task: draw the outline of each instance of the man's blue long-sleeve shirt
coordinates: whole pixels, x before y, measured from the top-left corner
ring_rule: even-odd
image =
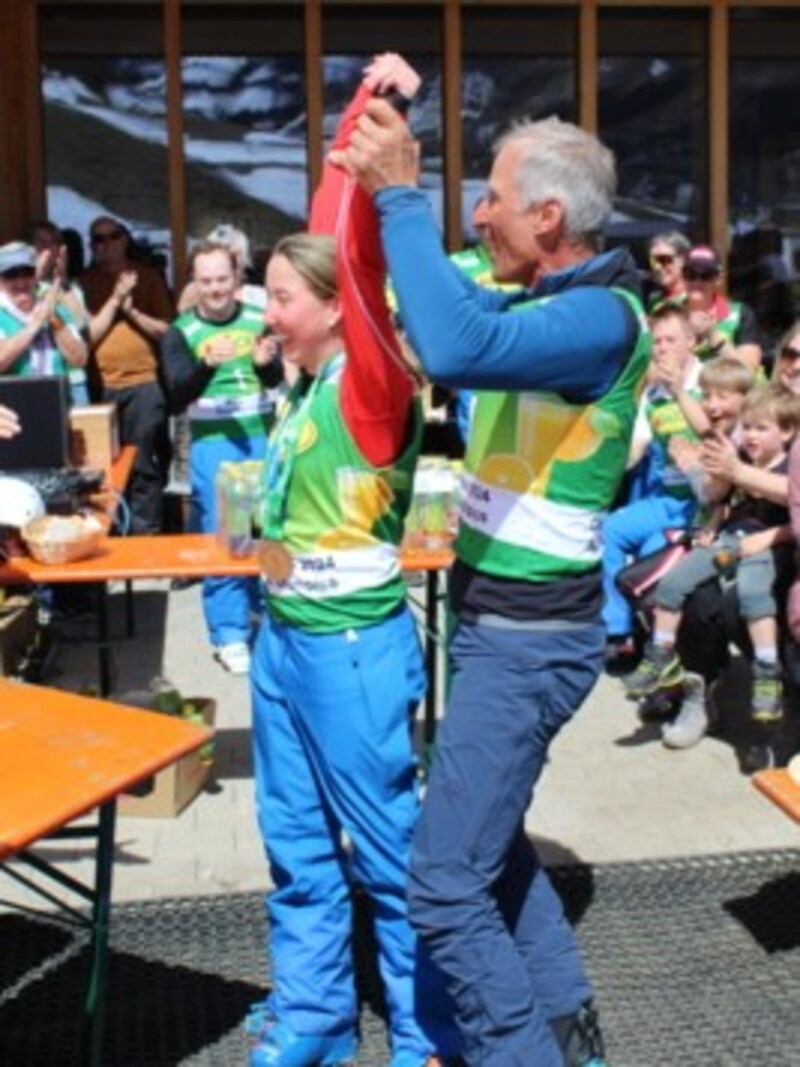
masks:
[[[608,287],[615,286],[638,292],[638,275],[628,253],[620,250],[602,254],[560,271],[544,276],[535,288],[518,293],[498,292],[476,286],[450,263],[443,251],[441,238],[423,192],[409,187],[391,187],[376,194],[384,251],[399,304],[400,316],[412,346],[432,380],[449,387],[500,390],[539,390],[556,392],[575,403],[595,401],[609,389],[634,347],[638,326],[627,302]],[[558,296],[510,314],[514,303]]]

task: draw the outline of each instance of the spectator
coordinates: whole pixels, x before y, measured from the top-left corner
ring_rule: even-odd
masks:
[[[719,503],[707,528],[700,534],[691,553],[664,576],[657,589],[653,637],[637,670],[622,680],[629,695],[639,697],[679,683],[683,677],[683,668],[675,643],[686,600],[700,586],[721,574],[736,582],[740,610],[747,626],[754,653],[751,713],[754,722],[771,731],[782,717],[782,692],[777,643],[777,605],[774,593],[776,574],[775,547],[791,541],[788,510],[787,449],[797,429],[800,410],[797,399],[773,384],[750,391],[741,409],[743,462],[773,478],[775,492],[735,490],[733,479],[727,478],[724,459],[732,450],[730,443],[714,438],[706,444],[705,469],[716,482]],[[680,722],[680,748],[701,739],[709,722],[698,715],[693,723]]]
[[[688,473],[682,469],[670,447],[677,436],[697,441],[676,396],[701,396],[697,383],[700,365],[693,353],[693,335],[685,308],[663,302],[653,314],[651,321],[653,340],[653,371],[641,400],[630,453],[629,468],[635,467],[647,453],[647,490],[636,500],[612,511],[603,525],[603,582],[605,599],[603,617],[607,632],[607,666],[615,669],[636,653],[632,607],[615,584],[616,575],[629,559],[654,552],[666,543],[666,531],[670,528],[688,528],[694,517],[697,501]]]
[[[36,271],[38,283],[46,285],[58,282],[61,292],[60,301],[69,311],[75,324],[88,344],[88,327],[89,317],[83,293],[76,280],[76,271],[70,269],[68,248],[62,231],[52,221],[43,219],[32,222],[28,228],[29,238],[37,253]],[[68,367],[72,404],[84,405],[89,403],[87,375],[85,365]]]
[[[762,353],[759,332],[754,313],[748,305],[727,298],[721,288],[722,266],[717,253],[709,246],[694,246],[687,254],[683,269],[687,304],[696,340],[695,351],[702,362],[719,355],[734,355],[754,371],[761,365]]]
[[[686,300],[686,288],[683,271],[686,256],[690,249],[690,243],[687,237],[678,231],[670,231],[654,236],[649,243],[648,258],[652,284],[647,300],[648,308],[652,311],[664,302],[681,303]]]
[[[228,246],[204,241],[191,252],[190,267],[198,303],[178,317],[161,340],[164,377],[173,410],[188,410],[191,439],[190,462],[195,527],[206,533],[216,531],[218,520],[214,483],[220,465],[225,461],[262,460],[266,449],[266,433],[271,425],[274,404],[263,385],[276,384],[281,372],[271,361],[271,349],[264,336],[263,313],[240,302],[236,297],[238,278],[235,256]],[[250,664],[251,616],[260,614],[259,588],[256,579],[208,578],[203,585],[204,614],[216,657],[225,669],[235,674],[247,674]]]
[[[800,395],[800,321],[798,321],[784,335],[777,349],[775,361],[772,372],[771,380],[796,395]]]
[[[60,282],[38,284],[36,277],[36,253],[32,246],[18,241],[0,246],[0,373],[19,375],[66,375],[70,366],[84,366],[87,356],[87,346],[69,309],[63,304]]]
[[[252,266],[249,240],[243,231],[227,223],[215,226],[207,236],[206,240],[228,248],[233,255],[237,281],[236,299],[245,304],[264,310],[267,302],[266,291],[263,285],[254,284],[248,279]],[[181,292],[178,302],[178,308],[180,312],[187,310],[196,304],[198,299],[197,285],[191,279]]]
[[[121,443],[135,445],[137,452],[128,491],[131,514],[131,530],[135,533],[159,533],[162,523],[162,489],[166,479],[168,445],[166,404],[160,381],[158,342],[174,316],[172,299],[159,272],[150,266],[132,261],[129,252],[131,238],[127,228],[118,221],[107,216],[98,216],[91,224],[90,233],[93,261],[80,280],[91,316],[90,331],[93,364],[99,378],[97,399],[117,404]]]

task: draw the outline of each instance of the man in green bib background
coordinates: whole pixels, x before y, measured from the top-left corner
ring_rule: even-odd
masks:
[[[417,189],[420,147],[384,101],[370,100],[347,149],[332,157],[372,193],[380,219],[382,244],[408,338],[433,382],[478,392],[467,454],[451,593],[457,624],[451,644],[452,688],[410,861],[410,918],[445,975],[454,998],[467,1064],[488,1067],[560,1067],[603,1063],[603,1048],[587,978],[572,930],[524,829],[524,817],[554,737],[582,704],[602,670],[605,636],[601,618],[601,526],[622,478],[650,345],[639,297],[638,273],[627,250],[600,252],[602,230],[610,215],[616,184],[614,157],[595,137],[556,119],[521,123],[500,140],[478,220],[496,280],[523,287],[509,293],[477,287],[449,262],[424,193]]]
[[[272,348],[265,342],[263,310],[240,302],[235,295],[240,282],[234,257],[230,247],[205,240],[192,249],[189,268],[197,290],[197,304],[178,317],[161,340],[163,371],[171,406],[176,411],[188,410],[191,439],[190,457],[193,523],[202,532],[215,532],[218,520],[215,493],[215,478],[222,463],[264,459],[267,434],[273,422],[275,397],[266,387],[276,384],[281,372],[279,363],[272,362]],[[257,578],[207,578],[203,586],[203,607],[210,638],[220,664],[234,675],[249,672],[253,613],[260,614],[261,600]]]

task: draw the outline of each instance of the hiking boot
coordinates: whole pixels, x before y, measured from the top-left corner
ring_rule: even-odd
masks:
[[[342,1067],[354,1063],[357,1044],[355,1034],[349,1031],[336,1035],[299,1035],[284,1023],[276,1021],[261,1032],[259,1041],[250,1048],[249,1062],[251,1067]]]
[[[764,663],[756,660],[752,667],[753,678],[751,712],[751,717],[755,722],[766,725],[773,724],[780,722],[783,716],[782,701],[782,683],[779,665]]]
[[[638,698],[649,695],[659,689],[673,687],[683,682],[684,672],[674,647],[666,648],[648,643],[644,657],[635,671],[622,677],[622,682],[628,697]]]
[[[269,994],[267,997],[250,1005],[243,1026],[246,1035],[250,1044],[256,1044],[264,1032],[276,1023],[277,1019],[272,1006],[272,998]]]
[[[686,673],[684,681],[684,696],[682,705],[678,714],[672,722],[664,724],[662,728],[662,742],[666,747],[676,749],[687,749],[698,743],[708,731],[710,720],[706,705],[705,681],[702,676],[694,673]]]
[[[564,1067],[606,1067],[604,1043],[596,1011],[592,1005],[591,1001],[587,1001],[572,1015],[560,1017],[550,1021],[550,1025],[558,1042],[564,1057]]]

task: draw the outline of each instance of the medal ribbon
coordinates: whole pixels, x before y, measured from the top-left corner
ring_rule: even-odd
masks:
[[[262,538],[279,541],[283,539],[288,492],[297,454],[297,447],[310,416],[311,408],[321,385],[336,374],[344,363],[344,352],[330,358],[308,384],[309,375],[302,373],[288,395],[286,405],[270,438],[264,473],[265,498],[262,514]]]

